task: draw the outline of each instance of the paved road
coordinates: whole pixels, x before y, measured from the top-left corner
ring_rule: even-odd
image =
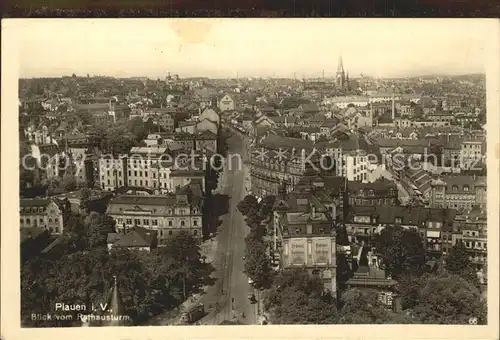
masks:
[[[233,157],[231,169],[225,170],[222,188],[222,193],[229,195],[229,212],[222,217],[222,224],[217,235],[218,243],[218,258],[214,264],[218,268],[216,276],[219,282],[208,290],[205,299],[213,305],[216,301],[220,307],[220,311],[212,313],[202,320],[202,324],[216,325],[225,320],[233,321],[237,320],[246,324],[256,324],[257,316],[257,306],[250,304],[247,295],[253,291],[248,283],[248,279],[243,272],[244,268],[245,238],[249,231],[242,216],[237,209],[237,204],[246,196],[245,185],[246,171],[237,166],[238,160]],[[237,134],[233,134],[228,142],[229,146],[229,153],[239,153],[246,159],[246,152],[245,141]],[[241,313],[245,313],[245,317],[241,317]]]

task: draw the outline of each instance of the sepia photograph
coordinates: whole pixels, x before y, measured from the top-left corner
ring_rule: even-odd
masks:
[[[203,326],[256,325],[263,337],[274,326],[301,325],[329,326],[328,335],[345,325],[371,325],[366,336],[382,325],[462,325],[457,337],[498,327],[498,62],[498,22],[489,20],[134,20],[32,19],[3,21],[1,31],[16,43],[7,57],[2,49],[2,69],[14,73],[6,96],[3,81],[2,98],[13,103],[6,109],[2,100],[2,285],[2,317],[14,318],[6,327],[30,329],[124,326],[144,337],[144,326],[198,326],[199,335],[210,335]],[[315,336],[313,327],[305,333],[286,332],[286,337]],[[417,336],[400,328],[400,337]]]

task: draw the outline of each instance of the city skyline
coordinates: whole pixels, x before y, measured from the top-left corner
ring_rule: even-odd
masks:
[[[484,73],[485,53],[485,38],[483,33],[486,21],[456,20],[423,20],[415,22],[404,20],[393,20],[389,23],[381,20],[319,20],[315,21],[295,20],[134,20],[20,20],[5,22],[4,29],[15,29],[19,39],[19,72],[21,78],[44,77],[57,77],[71,74],[122,77],[146,76],[150,78],[165,77],[169,72],[184,77],[236,78],[251,77],[299,78],[334,77],[339,56],[343,57],[345,69],[351,78],[357,78],[361,75],[386,78],[423,76],[432,74],[449,75]],[[371,61],[366,63],[367,54]],[[325,34],[329,30],[335,34]]]

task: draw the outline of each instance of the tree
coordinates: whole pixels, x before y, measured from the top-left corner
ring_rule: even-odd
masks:
[[[257,228],[259,227],[263,219],[262,218],[259,214],[257,210],[250,210],[245,220],[246,224],[252,229]]]
[[[458,275],[470,282],[476,282],[476,274],[475,269],[471,261],[470,262],[469,254],[465,246],[462,242],[458,242],[452,249],[448,257],[446,258],[445,265],[446,270],[453,274]]]
[[[378,300],[378,296],[376,291],[369,290],[349,289],[342,295],[342,308],[339,317],[339,323],[348,324],[361,324],[384,323],[389,323],[390,319],[390,315],[384,307]]]
[[[210,264],[203,263],[198,239],[192,235],[185,232],[182,232],[166,240],[165,247],[158,248],[157,252],[158,256],[163,259],[167,258],[172,260],[170,268],[170,271],[182,288],[182,293],[183,297],[187,297],[191,293],[196,292],[205,284],[210,281],[209,277],[213,269]]]
[[[413,309],[414,314],[425,323],[450,324],[467,324],[471,318],[477,318],[480,324],[485,324],[487,320],[485,301],[482,301],[480,291],[471,284],[459,276],[445,273],[437,276],[427,275],[422,282],[422,287],[419,292],[418,297],[418,302]]]
[[[260,203],[260,215],[264,218],[270,217],[272,215],[273,209],[274,204],[276,200],[276,197],[272,195],[268,195],[270,196],[265,196]]]
[[[253,279],[256,287],[268,287],[271,282],[273,271],[271,264],[270,259],[267,253],[267,248],[266,244],[259,240],[252,239],[251,243],[247,243],[246,252],[245,268],[245,272],[249,277]]]
[[[63,176],[61,183],[61,185],[64,191],[72,191],[76,189],[77,187],[77,182],[75,176],[68,171],[66,171]]]
[[[258,211],[258,209],[259,205],[255,196],[251,195],[247,195],[237,206],[238,210],[242,213],[242,215],[246,216],[252,211]]]
[[[382,264],[385,268],[394,278],[398,278],[403,274],[408,272],[421,273],[425,265],[425,249],[421,238],[417,231],[413,229],[407,229],[397,226],[391,226],[385,228],[374,238],[374,242],[377,252],[380,256]]]
[[[91,190],[88,188],[82,188],[80,192],[80,208],[83,212],[88,213],[89,213],[89,201],[91,194]]]
[[[336,323],[337,311],[335,299],[328,293],[324,291],[322,281],[316,276],[310,276],[306,270],[296,269],[298,270],[287,270],[278,275],[275,280],[275,283],[267,295],[264,300],[264,309],[272,314],[273,318],[273,323],[282,324],[327,324]]]
[[[106,247],[107,245],[107,237],[108,233],[115,233],[115,222],[109,215],[105,215],[99,214],[95,212],[91,212],[85,219],[86,228],[88,245],[89,248]]]

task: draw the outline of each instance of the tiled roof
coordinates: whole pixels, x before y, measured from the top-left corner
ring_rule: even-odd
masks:
[[[292,149],[290,148],[303,149],[312,149],[314,145],[312,141],[296,138],[284,137],[276,135],[271,134],[264,138],[264,139],[261,143],[263,147],[275,148],[276,149],[281,148]]]
[[[371,190],[375,190],[375,195],[382,193],[389,192],[390,189],[398,189],[395,183],[385,178],[381,178],[374,182],[368,183],[364,183],[353,181],[348,181],[348,188],[349,192],[357,193],[361,190],[367,191]]]
[[[344,150],[348,151],[355,150],[359,150],[361,149],[359,141],[359,137],[360,138],[358,134],[351,134],[348,139],[344,140],[338,140],[339,146]]]
[[[431,208],[427,208],[415,206],[409,206],[405,207],[401,206],[391,206],[381,205],[379,206],[353,206],[350,210],[351,217],[356,216],[372,216],[376,218],[378,224],[386,224],[391,225],[395,223],[396,218],[401,218],[401,225],[405,225],[421,227],[428,221],[437,222],[444,222],[448,224],[452,224],[457,212],[452,209]]]
[[[441,176],[441,178],[446,184],[446,193],[459,193],[470,194],[475,193],[475,188],[478,184],[484,186],[486,182],[486,177],[482,176],[479,176],[475,178],[473,176],[461,175],[452,175],[448,176]],[[468,187],[468,191],[464,190],[464,187]]]
[[[154,231],[139,227],[134,227],[124,235],[120,234],[116,234],[113,236],[108,234],[108,242],[115,240],[112,247],[151,247],[153,244],[156,237],[156,231]]]
[[[104,110],[109,109],[109,104],[107,103],[92,103],[90,104],[80,104],[76,105],[76,109],[79,110]]]
[[[48,205],[52,200],[48,198],[43,198],[45,199],[20,199],[20,206],[23,207],[44,207]]]

